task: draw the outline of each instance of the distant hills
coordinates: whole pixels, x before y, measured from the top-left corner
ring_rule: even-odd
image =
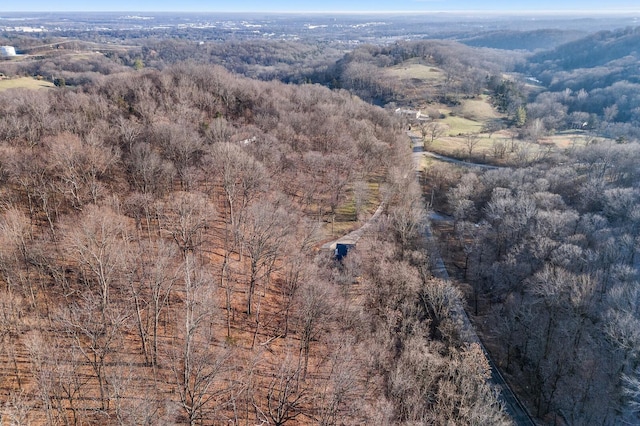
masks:
[[[551,49],[566,43],[582,38],[587,34],[585,31],[573,30],[547,29],[538,29],[540,30],[522,31],[507,30],[486,32],[459,40],[460,42],[473,47],[484,47],[508,50],[515,50],[536,51],[542,49]]]
[[[640,27],[609,31],[603,31],[588,35],[582,38],[565,43],[548,50],[535,53],[528,59],[527,64],[521,71],[534,76],[540,80],[553,91],[569,89],[576,91],[582,89],[589,91],[598,88],[605,88],[616,83],[624,82],[640,84],[640,73],[637,62],[640,58]]]
[[[565,43],[550,50],[537,53],[530,58],[531,67],[546,68],[552,67],[556,70],[570,70],[580,68],[591,68],[601,66],[605,66],[610,63],[631,56],[637,58],[640,46],[640,27],[610,31],[603,31],[575,40]]]

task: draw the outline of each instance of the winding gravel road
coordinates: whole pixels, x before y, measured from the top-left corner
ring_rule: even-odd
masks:
[[[462,335],[468,343],[479,343],[491,367],[491,382],[499,392],[499,397],[504,404],[507,412],[518,426],[535,426],[536,423],[505,380],[500,371],[488,352],[474,329],[462,304],[458,304],[453,311],[454,316],[460,319],[463,325]],[[420,168],[422,156],[426,154],[444,161],[471,168],[498,169],[499,167],[466,162],[423,151],[422,140],[418,137],[410,135],[412,141],[416,171]],[[438,244],[428,224],[425,229],[425,236],[430,241],[432,266],[432,270],[435,277],[449,281],[449,276],[443,260],[438,249]]]
[[[466,167],[488,170],[494,170],[504,168],[504,167],[469,162],[445,156],[424,150],[424,146],[421,138],[411,134],[407,134],[411,138],[413,149],[414,159],[424,156],[428,156],[442,161]],[[417,165],[419,166],[419,161],[417,160]]]

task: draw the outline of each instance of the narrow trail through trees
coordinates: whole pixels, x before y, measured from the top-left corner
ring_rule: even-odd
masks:
[[[384,207],[384,203],[381,203],[376,210],[372,216],[359,228],[333,241],[328,242],[322,245],[322,250],[335,250],[337,244],[344,244],[355,245],[360,238],[363,234],[376,221],[382,212]]]

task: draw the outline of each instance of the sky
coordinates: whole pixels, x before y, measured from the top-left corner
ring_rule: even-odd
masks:
[[[572,12],[593,13],[619,13],[640,12],[640,0],[478,0],[323,0],[317,1],[303,0],[127,0],[3,0],[0,3],[0,15],[4,12],[45,12],[92,11],[185,12],[399,12],[465,12],[474,11],[490,13],[494,12],[509,13],[525,12],[534,13]]]

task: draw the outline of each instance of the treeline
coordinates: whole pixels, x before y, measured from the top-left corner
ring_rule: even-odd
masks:
[[[445,82],[438,90],[426,95],[420,102],[455,102],[456,97],[472,97],[482,93],[489,76],[511,70],[519,59],[517,54],[500,52],[496,50],[471,48],[460,43],[450,41],[429,40],[425,41],[398,42],[388,46],[361,46],[346,54],[336,65],[334,83],[353,92],[367,101],[383,104],[406,101],[407,86],[385,72],[385,68],[416,58],[423,61],[427,65],[431,64],[442,69],[445,74]]]
[[[80,59],[63,50],[48,54],[45,60],[0,63],[0,71],[8,75],[39,75],[49,79],[63,78],[67,85],[86,84],[108,74],[143,67],[161,69],[187,60],[221,66],[233,72],[266,81],[277,80],[288,83],[318,83],[331,88],[343,88],[374,104],[440,102],[455,105],[461,98],[476,96],[496,87],[506,72],[517,71],[509,80],[519,88],[515,103],[503,109],[513,118],[522,98],[527,98],[525,136],[535,139],[567,129],[591,131],[613,139],[627,140],[639,137],[640,119],[640,103],[636,48],[638,29],[628,28],[622,30],[601,32],[526,57],[522,51],[476,48],[452,41],[430,40],[398,42],[386,46],[363,45],[348,51],[338,43],[253,40],[233,40],[199,42],[192,37],[176,38],[156,37],[124,39],[139,47],[110,50]],[[416,87],[389,74],[387,68],[411,59],[438,68],[444,75],[443,83],[428,87]],[[44,41],[38,38],[19,38],[19,47],[27,48]],[[526,87],[524,76],[533,78],[537,87]],[[541,36],[555,33],[540,31]]]
[[[234,72],[263,80],[277,80],[293,83],[313,82],[336,88],[344,88],[370,102],[381,104],[404,100],[406,88],[400,81],[389,77],[384,69],[413,58],[423,59],[426,64],[442,67],[447,75],[447,86],[426,101],[445,99],[451,92],[471,97],[482,92],[486,77],[513,68],[518,60],[518,54],[506,54],[490,49],[474,49],[453,41],[432,41],[398,42],[388,46],[364,45],[346,52],[336,44],[281,41],[227,41],[216,43],[209,42],[201,44],[182,40],[157,39],[144,41],[142,59],[148,65],[157,68],[187,60],[221,65]],[[122,63],[131,63],[133,58],[121,57]]]
[[[633,28],[630,27],[613,31],[602,31],[559,46],[553,49],[537,53],[529,59],[532,69],[541,68],[544,64],[549,72],[564,71],[594,68],[607,65],[613,61],[623,58],[634,52],[638,42],[640,27]]]
[[[29,60],[0,63],[0,71],[8,75],[39,75],[48,78],[53,75],[59,75],[72,85],[83,85],[99,78],[100,76],[126,71],[138,66],[160,70],[179,63],[188,62],[221,66],[230,71],[241,75],[266,81],[277,80],[287,83],[322,83],[333,80],[332,70],[336,62],[344,55],[344,51],[329,44],[316,44],[286,41],[252,40],[234,40],[215,42],[200,42],[189,39],[149,38],[125,40],[137,47],[129,45],[121,47],[117,44],[110,45],[105,49],[101,49],[102,44],[93,44],[87,47],[78,41],[79,49],[90,51],[85,57],[79,58],[70,50],[75,46],[64,44],[68,49],[46,52],[46,59]],[[22,49],[29,49],[32,45],[53,42],[48,40],[21,38],[15,42]]]
[[[558,92],[549,91],[539,94],[534,100],[526,105],[527,118],[529,125],[540,128],[544,134],[552,134],[557,131],[571,129],[583,130],[591,133],[623,142],[630,140],[637,140],[640,136],[640,85],[623,80],[613,82],[610,86],[600,89],[594,89],[589,91],[583,88],[577,91],[568,89]]]
[[[0,71],[9,77],[20,76],[32,76],[52,81],[57,78],[63,78],[68,86],[80,86],[99,81],[103,76],[130,71],[134,64],[135,56],[128,62],[119,63],[102,54],[88,51],[82,59],[66,51],[57,51],[53,53],[49,53],[46,58],[25,59],[20,61],[8,61],[0,62]]]
[[[466,173],[448,194],[448,204],[455,219],[455,237],[449,242],[459,249],[461,274],[470,284],[470,311],[481,315],[487,332],[497,340],[491,351],[501,366],[517,382],[536,416],[554,424],[560,419],[569,424],[634,424],[638,422],[638,333],[638,265],[640,246],[640,194],[638,190],[640,147],[637,143],[623,144],[600,142],[572,149],[554,160],[534,167],[489,171],[483,174]]]
[[[263,80],[278,80],[289,83],[318,83],[329,87],[346,89],[367,101],[383,105],[390,102],[399,102],[405,100],[407,88],[397,79],[390,77],[385,69],[410,59],[417,58],[442,69],[447,76],[445,85],[439,92],[430,94],[424,101],[447,101],[458,96],[474,96],[482,92],[487,77],[512,69],[520,59],[520,54],[500,52],[496,50],[471,48],[452,41],[431,41],[398,42],[388,46],[364,45],[346,52],[337,44],[282,41],[231,41],[198,43],[191,41],[171,39],[145,39],[141,58],[146,65],[158,69],[187,60],[220,65],[233,72]],[[133,63],[137,54],[114,54],[109,55],[113,60],[125,65]]]
[[[318,424],[509,423],[486,380],[488,366],[478,350],[463,343],[448,310],[458,295],[449,285],[432,279],[421,237],[424,215],[405,141],[392,117],[346,93],[314,85],[297,86],[240,78],[217,66],[185,64],[158,70],[132,71],[104,76],[76,88],[59,88],[49,91],[8,90],[0,94],[0,239],[0,385],[2,418],[17,424],[244,424],[248,422]],[[340,215],[355,226],[372,213],[370,205],[382,202],[386,207],[373,232],[343,264],[335,264],[328,253],[317,252],[320,228]]]

